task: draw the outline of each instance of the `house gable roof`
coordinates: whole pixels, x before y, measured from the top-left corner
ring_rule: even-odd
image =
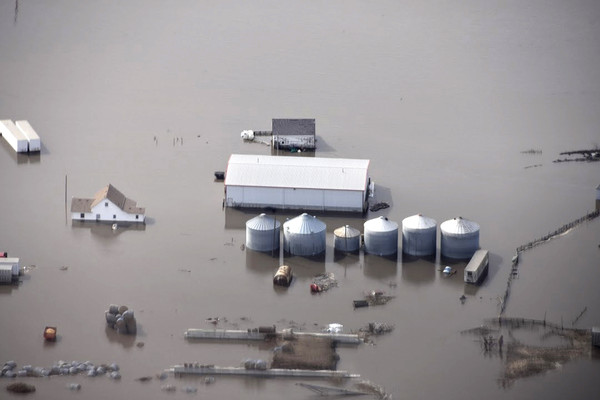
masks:
[[[145,215],[145,208],[137,207],[136,201],[128,198],[111,184],[109,184],[96,193],[93,199],[74,198],[72,199],[71,212],[91,212],[92,209],[106,199],[110,201],[122,210],[131,214],[138,214]]]
[[[315,119],[272,119],[272,132],[274,136],[315,136]]]

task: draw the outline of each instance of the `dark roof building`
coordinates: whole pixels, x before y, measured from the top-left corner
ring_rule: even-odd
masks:
[[[316,138],[315,119],[273,119],[272,122],[273,148],[289,149],[310,150],[315,149]]]

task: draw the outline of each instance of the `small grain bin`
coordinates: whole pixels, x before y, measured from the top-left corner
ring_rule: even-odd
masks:
[[[476,250],[479,249],[479,241],[480,225],[472,221],[458,217],[453,219],[445,221],[440,225],[441,237],[441,255],[444,257],[458,259],[466,259],[472,257]]]
[[[369,220],[364,223],[364,236],[365,252],[382,256],[386,256],[396,254],[398,249],[398,224],[382,216]]]
[[[281,225],[279,221],[263,213],[258,216],[251,219],[246,222],[246,247],[252,250],[259,251],[272,251],[278,249],[280,245],[280,227]]]
[[[326,224],[313,216],[304,213],[299,216],[287,221],[283,224],[284,242],[284,250],[290,254],[302,256],[312,256],[320,254],[324,252],[326,247]]]
[[[360,239],[361,233],[359,230],[348,225],[334,229],[334,248],[339,251],[346,252],[357,252],[360,247]]]
[[[429,256],[435,254],[436,248],[437,223],[434,219],[418,214],[403,219],[402,224],[402,249],[403,253],[414,256]]]

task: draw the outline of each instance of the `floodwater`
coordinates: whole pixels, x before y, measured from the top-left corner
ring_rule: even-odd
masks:
[[[71,381],[83,384],[79,395],[89,399],[116,398],[144,399],[165,397],[160,386],[171,382],[179,388],[169,398],[216,398],[305,399],[314,396],[291,379],[218,378],[211,386],[196,378],[142,383],[134,380],[186,361],[237,367],[243,358],[271,358],[268,350],[249,344],[188,343],[182,336],[186,328],[208,328],[207,318],[220,317],[219,327],[243,329],[271,324],[317,330],[332,322],[343,323],[346,333],[374,321],[395,324],[395,330],[369,345],[339,349],[339,367],[381,386],[396,399],[468,398],[517,399],[599,398],[597,357],[573,361],[552,372],[519,380],[509,387],[499,385],[503,359],[484,357],[479,344],[459,331],[478,326],[497,315],[515,248],[582,216],[594,208],[595,188],[600,182],[600,163],[551,163],[561,152],[600,145],[600,3],[595,1],[463,2],[381,1],[246,2],[72,1],[0,1],[0,119],[28,119],[43,140],[41,155],[16,155],[3,139],[0,145],[0,248],[32,268],[18,287],[0,287],[0,362],[14,360],[20,365],[49,366],[60,359],[120,364],[123,379],[77,377],[25,378],[38,388],[33,398],[66,398]],[[370,176],[376,184],[375,201],[387,201],[392,207],[363,216],[319,216],[327,223],[328,245],[323,259],[284,258],[294,268],[296,280],[288,290],[274,289],[270,278],[283,259],[245,250],[244,222],[257,214],[222,209],[223,183],[214,181],[213,171],[223,170],[231,153],[270,154],[268,146],[241,142],[239,134],[244,129],[269,129],[271,118],[316,118],[318,156],[371,159]],[[600,326],[600,248],[600,218],[523,254],[505,315],[569,324],[588,306],[575,327]],[[447,279],[437,270],[446,263],[382,258],[362,254],[340,257],[333,254],[333,230],[347,223],[362,230],[363,221],[381,214],[397,222],[418,212],[442,222],[459,215],[481,224],[480,246],[491,251],[489,275],[480,287],[465,286],[461,279],[464,261],[452,264],[460,272]],[[65,208],[71,197],[90,197],[109,182],[147,209],[148,222],[143,229],[112,229],[104,224],[71,224]],[[105,327],[104,312],[111,303],[127,305],[136,312],[138,336],[121,337]],[[351,303],[369,289],[381,289],[397,297],[386,305],[354,310]],[[340,286],[316,296],[308,292],[312,276],[324,272],[334,272]],[[41,333],[45,325],[57,325],[59,340],[54,344],[43,343]],[[180,390],[187,385],[199,387],[196,396]],[[527,149],[542,149],[542,154],[522,154]],[[295,214],[277,214],[281,221]]]

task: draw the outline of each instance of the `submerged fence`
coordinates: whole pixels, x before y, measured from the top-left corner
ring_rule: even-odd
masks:
[[[542,237],[517,247],[515,255],[512,258],[512,262],[511,271],[507,281],[506,289],[504,294],[500,299],[500,310],[499,315],[503,314],[505,310],[507,301],[510,294],[511,282],[518,274],[518,266],[520,254],[552,239],[563,234],[571,229],[584,222],[593,220],[600,215],[600,210],[595,210],[571,222],[566,224]]]

